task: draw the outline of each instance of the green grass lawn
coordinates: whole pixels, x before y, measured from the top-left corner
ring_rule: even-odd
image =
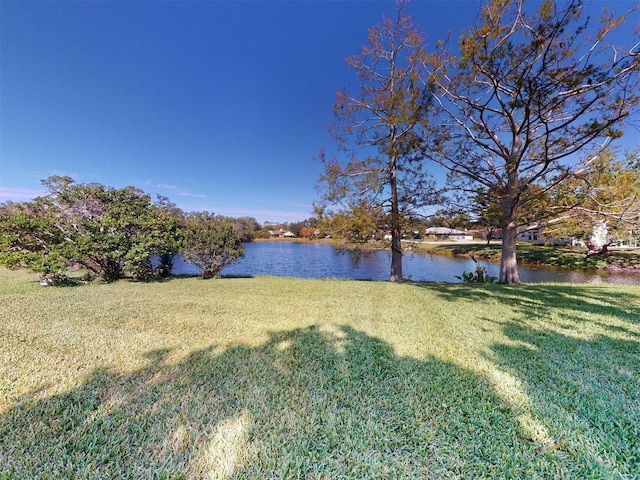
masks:
[[[371,282],[277,278],[240,278],[205,281],[189,278],[156,283],[121,282],[72,287],[40,287],[33,273],[0,271],[0,478],[22,479],[43,478],[327,478],[638,478],[640,459],[640,288],[631,286],[538,284],[520,286]]]

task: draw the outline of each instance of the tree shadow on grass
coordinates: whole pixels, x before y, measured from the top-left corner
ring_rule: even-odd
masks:
[[[519,321],[542,320],[571,328],[583,322],[598,324],[603,328],[618,332],[623,331],[640,341],[640,336],[637,329],[627,327],[640,325],[640,289],[623,292],[609,288],[590,285],[556,284],[531,284],[514,286],[498,285],[444,284],[437,285],[425,283],[415,283],[418,287],[428,289],[449,302],[496,302],[513,309],[515,316],[507,321]],[[620,320],[620,325],[601,323],[596,319],[600,316],[612,316]]]
[[[532,441],[521,429],[514,410],[496,393],[487,379],[455,365],[432,358],[422,361],[396,355],[388,343],[348,327],[313,327],[271,334],[267,342],[259,346],[211,346],[172,363],[169,351],[149,352],[147,367],[130,373],[118,373],[105,368],[94,371],[80,386],[64,394],[41,399],[34,395],[21,399],[0,418],[0,478],[367,478],[498,478],[549,477],[567,471],[568,453]],[[583,468],[602,469],[597,460]]]
[[[514,315],[498,320],[500,329],[510,341],[490,345],[486,356],[488,361],[517,380],[529,402],[529,414],[538,421],[549,448],[565,452],[571,460],[569,472],[573,478],[637,478],[640,466],[640,290],[624,290],[578,285],[541,285],[511,287],[494,285],[486,286],[457,285],[433,287],[425,285],[454,305],[463,302],[478,304],[500,303],[511,308]],[[496,322],[495,317],[480,320]]]
[[[572,474],[573,478],[636,478],[640,468],[640,339],[630,340],[604,335],[597,335],[587,340],[544,329],[533,329],[519,323],[510,323],[504,327],[505,334],[518,343],[494,345],[492,359],[500,368],[509,372],[521,381],[523,390],[530,400],[531,415],[539,419],[557,448],[566,451],[573,460]]]

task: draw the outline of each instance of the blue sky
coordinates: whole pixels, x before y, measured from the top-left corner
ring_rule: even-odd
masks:
[[[326,127],[332,119],[335,90],[354,80],[344,58],[359,53],[366,41],[368,28],[395,11],[391,1],[126,1],[66,2],[0,1],[0,200],[26,200],[42,193],[40,180],[54,174],[71,176],[79,183],[96,182],[119,188],[132,184],[148,193],[165,195],[186,211],[211,211],[220,215],[254,217],[259,221],[297,221],[311,216],[312,203],[317,197],[314,187],[322,166],[313,159],[321,148],[333,145]],[[475,20],[480,0],[414,0],[408,8],[431,44],[451,31],[455,37]],[[594,1],[595,12],[608,5],[621,12],[634,6],[635,0]],[[637,129],[624,139],[630,147],[639,146]]]

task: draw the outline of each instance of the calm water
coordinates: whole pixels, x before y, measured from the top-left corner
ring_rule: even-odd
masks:
[[[304,244],[289,242],[259,242],[245,244],[245,257],[222,271],[222,275],[255,276],[284,276],[304,278],[349,278],[365,280],[388,280],[391,257],[390,252],[382,251],[367,252],[355,266],[348,254],[338,254],[332,246],[319,244]],[[470,259],[413,253],[408,253],[403,256],[404,278],[418,281],[460,282],[455,275],[461,275],[463,271],[475,271],[475,263]],[[597,283],[615,283],[640,284],[640,275],[608,275],[591,272],[549,268],[535,268],[519,267],[520,280],[527,283],[546,282]],[[200,274],[199,270],[177,257],[174,263],[173,274]],[[494,263],[480,262],[488,270],[489,275],[498,276],[499,265]]]

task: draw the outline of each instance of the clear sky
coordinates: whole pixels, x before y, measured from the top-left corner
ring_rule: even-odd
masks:
[[[52,175],[69,175],[81,184],[95,182],[118,188],[132,184],[148,193],[165,195],[185,211],[207,211],[235,217],[250,216],[260,221],[296,221],[311,217],[312,203],[318,196],[313,187],[322,169],[314,159],[321,147],[332,147],[328,129],[336,90],[354,80],[344,58],[360,52],[367,39],[367,29],[395,10],[392,1],[0,1],[0,200],[24,201],[43,193],[40,180]],[[413,0],[408,9],[431,44],[451,30],[455,38],[475,20],[481,0]],[[593,1],[594,13],[607,6],[621,13],[636,5],[634,0]],[[624,139],[631,146],[640,146],[637,129]],[[633,31],[629,24],[627,41]]]

